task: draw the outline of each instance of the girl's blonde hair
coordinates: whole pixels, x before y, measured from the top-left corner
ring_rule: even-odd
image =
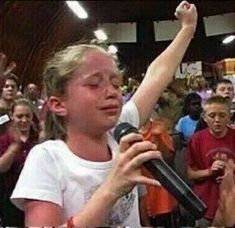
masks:
[[[59,97],[65,95],[65,89],[68,82],[72,77],[72,74],[79,66],[85,53],[89,51],[96,51],[105,53],[109,54],[108,53],[105,48],[92,44],[74,44],[76,45],[69,46],[63,50],[56,53],[54,55],[47,63],[45,68],[43,72],[44,82],[44,87],[47,98],[51,96],[57,96]],[[66,135],[66,127],[65,123],[64,118],[60,117],[49,111],[48,111],[45,122],[45,139],[65,139]],[[115,61],[118,58],[114,58]]]

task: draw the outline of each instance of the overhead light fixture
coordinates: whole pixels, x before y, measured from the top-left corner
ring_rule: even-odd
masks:
[[[114,45],[109,45],[108,50],[110,53],[115,54],[116,54],[118,50],[116,46]]]
[[[105,32],[101,29],[97,29],[99,30],[94,31],[94,33],[97,39],[101,41],[103,41],[107,40],[107,36]]]
[[[87,13],[84,9],[79,3],[78,1],[66,1],[67,4],[70,8],[79,18],[84,19],[88,18],[88,14]]]
[[[235,41],[235,35],[229,35],[231,36],[227,36],[223,41],[222,40],[223,44],[227,44],[233,41],[234,39]]]

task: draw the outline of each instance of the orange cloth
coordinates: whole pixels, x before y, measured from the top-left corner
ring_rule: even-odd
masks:
[[[144,198],[148,216],[155,216],[157,215],[171,212],[177,205],[177,201],[161,186],[158,187],[154,186],[148,185],[146,186],[147,190],[147,193]],[[166,126],[163,121],[151,121],[149,126],[145,129],[141,129],[141,132],[145,139],[157,144],[158,148],[162,153],[167,152],[172,152],[173,154],[174,149],[173,145],[173,141],[167,131]],[[143,167],[142,172],[145,176],[152,177],[152,175],[144,168]]]

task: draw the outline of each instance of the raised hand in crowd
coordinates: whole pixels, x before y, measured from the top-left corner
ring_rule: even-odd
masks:
[[[181,23],[182,27],[173,41],[162,54],[157,57],[149,66],[142,82],[133,96],[132,99],[137,106],[141,111],[140,115],[141,121],[140,127],[146,122],[150,114],[155,106],[158,99],[161,95],[163,91],[170,83],[173,79],[173,77],[177,68],[181,62],[184,55],[190,42],[194,35],[196,29],[197,23],[197,11],[195,5],[190,3],[186,1],[182,1],[177,8],[176,11],[178,11],[177,16]],[[144,97],[149,97],[148,103]]]
[[[13,61],[9,62],[8,64],[7,59],[7,58],[5,54],[4,53],[0,53],[0,92],[1,90],[4,85],[6,76],[16,68],[16,63]]]
[[[175,14],[176,17],[181,21],[182,27],[192,26],[193,29],[196,29],[197,21],[197,13],[196,9],[194,5],[189,3],[186,1],[182,1],[178,6],[176,9]]]

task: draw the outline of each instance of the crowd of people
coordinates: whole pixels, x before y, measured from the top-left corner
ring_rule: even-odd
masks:
[[[235,176],[235,131],[232,124],[231,106],[234,95],[233,84],[225,78],[216,82],[211,90],[205,86],[205,79],[198,81],[198,87],[180,89],[178,82],[174,78],[174,73],[182,60],[196,29],[197,21],[197,11],[195,5],[183,0],[175,11],[182,27],[172,42],[150,65],[141,83],[131,79],[122,91],[122,73],[118,66],[117,57],[109,53],[105,48],[92,44],[76,44],[54,54],[47,63],[43,72],[43,81],[45,96],[42,100],[37,85],[30,82],[20,94],[17,76],[13,73],[16,66],[14,62],[7,64],[7,57],[0,53],[0,119],[0,204],[0,226],[55,226],[64,225],[68,227],[99,226],[159,226],[174,227],[192,225],[200,227],[215,225],[224,226],[235,226]],[[182,164],[187,172],[187,180],[194,191],[207,207],[204,217],[197,220],[193,218],[187,219],[176,201],[142,166],[145,162],[154,159],[164,159],[174,168],[174,161],[179,149],[184,152]],[[132,133],[122,137],[119,144],[114,138],[114,129],[120,122],[127,122],[140,129],[140,133]],[[178,147],[174,137],[177,133],[181,146]]]

